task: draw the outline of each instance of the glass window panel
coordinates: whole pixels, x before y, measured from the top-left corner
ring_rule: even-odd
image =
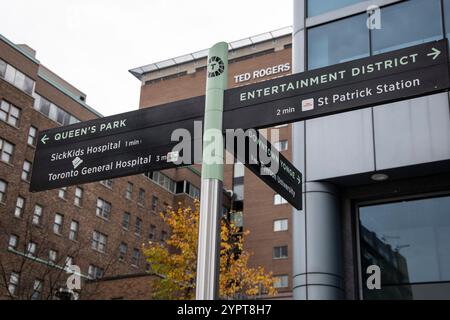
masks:
[[[25,77],[25,79],[23,89],[25,92],[31,95],[32,95],[34,87],[34,81],[28,77]]]
[[[50,112],[50,109],[51,103],[47,100],[41,97],[39,98],[40,102],[39,111],[44,114],[44,115],[49,116]]]
[[[381,12],[382,20],[382,28],[372,30],[372,42],[373,54],[382,53],[436,40],[443,38],[440,5],[440,0],[416,0],[412,1],[407,1],[387,7],[383,8]]]
[[[369,43],[369,31],[366,24],[367,14],[363,14],[352,17],[309,29],[308,32],[308,67],[310,70],[361,58],[369,56],[370,52]]]
[[[242,184],[235,184],[233,187],[233,192],[235,196],[237,201],[242,201],[244,198],[244,185]]]
[[[35,145],[37,134],[37,128],[36,128],[32,126],[29,129],[29,133],[27,141],[28,144],[32,146]]]
[[[236,162],[234,165],[234,176],[235,178],[239,177],[243,177],[245,172],[245,168],[243,164],[240,162]]]
[[[79,120],[72,116],[70,116],[69,124],[74,124],[79,122]]]
[[[364,0],[308,0],[307,5],[307,13],[309,17],[319,15],[324,13],[342,8],[356,3],[366,1]]]
[[[8,248],[9,249],[16,249],[18,244],[18,237],[15,235],[11,235],[9,239]]]
[[[6,112],[7,114],[9,111],[10,104],[5,101],[1,101],[1,107],[0,105],[1,110]]]
[[[0,59],[0,77],[4,78],[5,76],[7,65],[5,61],[4,63],[4,61]]]
[[[58,107],[51,103],[50,105],[49,114],[48,113],[49,118],[55,121],[57,121],[58,109]]]
[[[279,276],[274,276],[274,287],[277,288],[284,288],[288,287],[288,276],[286,275],[283,275]]]
[[[435,198],[415,200],[369,206],[360,208],[360,234],[362,270],[366,270],[369,265],[378,265],[382,270],[382,284],[401,284],[446,281],[450,281],[450,196]],[[363,278],[368,276],[363,271]],[[366,279],[362,279],[364,284]]]
[[[380,290],[372,290],[364,289],[364,299],[371,300],[448,300],[450,296],[450,283],[426,283],[424,284],[401,285],[389,286],[382,286]]]
[[[15,79],[16,71],[16,69],[10,65],[7,65],[5,76],[5,80],[13,84]]]
[[[231,221],[235,226],[240,228],[243,227],[244,222],[243,221],[243,212],[241,211],[237,211],[239,212],[232,212],[231,215]]]
[[[447,38],[450,38],[450,0],[443,0],[444,9],[443,7],[444,14],[445,28],[445,33]]]
[[[14,81],[14,85],[18,88],[22,89],[24,88],[25,76],[24,74],[18,71],[16,71],[16,73]]]

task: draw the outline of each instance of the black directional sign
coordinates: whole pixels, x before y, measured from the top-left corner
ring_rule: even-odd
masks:
[[[194,98],[156,107],[93,120],[41,132],[38,138],[38,142],[33,167],[30,191],[40,191],[70,185],[79,184],[152,171],[176,167],[179,158],[185,156],[183,153],[177,154],[171,151],[180,141],[172,141],[171,135],[177,128],[188,132],[193,141],[198,140],[196,145],[201,144],[202,136],[202,130],[200,122],[196,130],[196,120],[203,121],[202,111],[204,107],[204,96]],[[191,157],[185,161],[192,163],[197,150],[193,149],[196,144],[192,142]]]
[[[362,108],[393,102],[448,90],[450,83],[448,65],[448,58],[447,39],[432,42],[370,57],[315,70],[291,75],[273,80],[227,90],[225,98],[224,126],[236,128],[257,128],[268,127],[280,124],[300,121]]]
[[[332,66],[242,87],[230,89],[225,92],[223,129],[237,129],[264,128],[280,124],[300,121],[338,113],[407,99],[448,90],[450,86],[447,40],[441,40]],[[202,129],[194,122],[203,120],[205,97],[201,96],[163,105],[40,132],[33,168],[30,191],[41,191],[64,186],[84,183],[181,166],[177,159],[186,155],[172,151],[178,140],[172,141],[172,133],[177,129],[183,129],[190,134],[192,141],[202,141]],[[280,172],[271,174],[258,158],[255,164],[246,165],[278,193],[296,207],[302,202],[298,186],[301,174],[280,154]],[[191,143],[190,159],[183,158],[190,163],[201,160],[193,156],[201,154]],[[269,151],[273,148],[266,141]],[[269,175],[261,174],[261,168]],[[260,143],[264,139],[258,136]]]
[[[265,183],[280,195],[296,209],[302,210],[302,186],[303,178],[301,172],[290,162],[257,130],[247,130],[245,137],[245,150],[240,151],[238,145],[238,138],[236,138],[233,150],[227,149],[234,157],[242,163]]]

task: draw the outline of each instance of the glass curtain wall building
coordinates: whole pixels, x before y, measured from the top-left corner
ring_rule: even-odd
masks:
[[[294,299],[450,299],[450,120],[448,92],[302,122],[295,125],[293,130],[294,148],[294,164],[304,171],[306,205],[303,211],[293,211],[294,229]],[[350,0],[294,0],[295,17],[293,39],[295,72],[310,70],[446,38],[450,36],[450,0],[386,0],[372,1]],[[370,290],[366,284],[370,276],[366,269],[373,264],[381,268],[381,290]],[[379,6],[381,28],[368,28],[368,7],[374,4]],[[331,244],[324,231],[334,235],[340,244]],[[320,193],[332,194],[332,200],[317,198]],[[321,255],[316,252],[332,252],[331,256]],[[315,237],[321,230],[323,235]]]

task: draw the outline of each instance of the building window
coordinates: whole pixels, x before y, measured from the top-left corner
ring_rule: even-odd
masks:
[[[339,1],[334,0],[330,1],[331,0],[308,0],[307,5],[307,9],[308,17],[316,16],[321,14],[339,9],[348,6],[352,5],[356,3],[365,1],[367,0],[337,0]]]
[[[38,129],[36,127],[32,126],[30,126],[28,134],[28,138],[27,141],[28,145],[33,146],[37,145],[36,144],[37,135]]]
[[[123,242],[120,244],[119,251],[119,259],[120,261],[124,261],[126,257],[127,251],[127,244]]]
[[[0,120],[1,120],[15,127],[18,127],[20,115],[20,109],[13,105],[3,100],[2,100],[0,104]]]
[[[139,190],[138,198],[137,202],[139,203],[137,204],[144,205],[145,197],[145,190],[141,188]]]
[[[367,17],[367,13],[355,16],[312,28],[308,30],[308,66],[309,70],[327,66],[361,58],[366,57],[370,55],[369,37],[369,30],[366,25]]]
[[[161,231],[161,234],[160,241],[164,243],[167,239],[168,237],[168,233],[165,231]]]
[[[156,196],[152,196],[151,210],[154,212],[158,211],[157,210],[158,204],[158,198]]]
[[[22,73],[12,66],[6,63],[6,67],[2,77],[7,81],[28,94],[31,95],[33,94],[35,82],[30,78]]]
[[[58,191],[58,197],[61,199],[66,200],[67,194],[67,187],[62,187],[64,188],[60,188]]]
[[[51,249],[50,251],[49,249],[49,261],[53,263],[56,263],[58,254],[56,250]]]
[[[128,181],[127,186],[125,193],[125,197],[126,199],[131,200],[132,198],[133,184],[129,182]]]
[[[381,9],[382,21],[382,28],[372,30],[372,55],[395,50],[419,44],[441,39],[443,39],[440,0],[416,0],[414,1],[405,1],[401,3],[385,7]],[[404,19],[398,17],[408,17]]]
[[[243,212],[241,211],[237,211],[235,212],[231,212],[230,215],[230,220],[233,224],[235,226],[239,228],[242,228],[244,224],[243,217]],[[225,212],[224,216],[226,214]]]
[[[37,249],[37,244],[33,242],[29,242],[27,246],[27,255],[34,256],[35,256]]]
[[[8,248],[8,249],[12,250],[16,250],[18,245],[19,240],[18,236],[14,235],[10,235],[9,239]]]
[[[11,164],[13,152],[14,152],[14,145],[5,140],[0,138],[0,142],[1,160],[7,163]]]
[[[176,193],[176,182],[167,176],[158,171],[157,171],[150,173],[146,174],[146,176],[162,187],[173,193]]]
[[[9,293],[13,296],[17,295],[18,288],[20,279],[20,274],[15,272],[12,272],[10,276],[8,288]]]
[[[122,223],[122,227],[127,230],[129,230],[130,218],[131,217],[130,213],[125,212],[123,215]]]
[[[149,234],[149,240],[154,240],[156,235],[156,227],[155,225],[151,225],[150,227]]]
[[[135,248],[133,251],[132,260],[132,265],[134,266],[138,266],[140,261],[140,250]]]
[[[3,78],[5,77],[6,70],[7,66],[6,62],[1,59],[0,60],[0,77]]]
[[[92,248],[96,250],[104,253],[106,251],[107,239],[107,235],[101,233],[97,231],[94,231],[93,234],[92,244]]]
[[[31,169],[32,165],[30,161],[25,160],[23,164],[23,168],[21,176],[22,180],[26,181],[30,181]]]
[[[288,257],[288,246],[278,246],[273,248],[273,258],[276,259],[287,259]]]
[[[53,227],[53,232],[56,234],[60,235],[62,234],[63,222],[63,215],[56,213],[58,214],[55,214],[54,222]]]
[[[4,203],[6,199],[6,197],[7,183],[5,181],[1,180],[0,181],[0,203]]]
[[[244,164],[240,162],[237,162],[234,164],[233,177],[236,178],[244,177],[245,172],[245,168]]]
[[[277,142],[274,144],[275,148],[280,152],[289,150],[288,149],[288,140],[282,140]]]
[[[69,239],[73,241],[77,241],[78,239],[79,222],[72,220],[70,226],[70,228]]]
[[[102,278],[104,274],[104,270],[101,268],[97,266],[93,265],[89,265],[88,271],[88,275],[90,279],[96,280]]]
[[[142,220],[140,218],[136,218],[135,233],[135,234],[140,236],[141,235],[142,227]]]
[[[190,183],[186,181],[186,185],[188,190],[187,189],[187,194],[191,197],[198,200],[199,198],[200,200],[200,189],[194,186]]]
[[[35,99],[34,106],[35,109],[50,119],[54,121],[63,126],[72,124],[80,122],[78,119],[61,108],[57,106],[35,92],[33,95]]]
[[[71,267],[72,265],[73,267],[74,261],[73,257],[69,256],[67,256],[65,260],[65,268],[67,269]]]
[[[449,299],[450,287],[450,196],[442,196],[433,198],[409,199],[402,201],[360,206],[359,211],[359,223],[360,259],[362,274],[362,284],[366,283],[369,276],[366,271],[368,267],[374,265],[379,266],[382,271],[381,276],[381,290],[368,290],[367,286],[363,285],[363,299],[381,299],[386,300],[397,299],[412,300],[417,299],[434,300]]]
[[[447,38],[450,38],[450,0],[444,0],[443,2],[444,6],[443,11],[444,11],[445,29],[445,33]]]
[[[287,200],[284,199],[281,195],[277,194],[275,194],[274,197],[274,205],[283,205],[288,203]]]
[[[43,283],[41,280],[36,279],[33,284],[33,289],[31,297],[31,300],[38,300],[41,298]]]
[[[34,208],[32,222],[35,225],[40,225],[41,223],[43,211],[43,207],[37,204],[36,204]]]
[[[24,210],[25,204],[25,200],[24,198],[19,196],[17,199],[16,203],[15,212],[15,217],[20,218],[22,217]]]
[[[288,231],[288,219],[281,219],[279,220],[275,220],[274,223],[274,232],[277,232]]]
[[[113,180],[109,179],[105,180],[101,180],[100,183],[110,189],[112,189],[113,185]]]
[[[285,288],[287,288],[289,284],[288,283],[288,275],[277,275],[279,276],[274,276],[274,287],[278,289]]]
[[[75,192],[74,204],[79,207],[81,207],[82,206],[83,190],[81,187],[76,187]]]
[[[109,220],[111,211],[111,203],[108,202],[98,197],[97,202],[96,215],[99,217]]]

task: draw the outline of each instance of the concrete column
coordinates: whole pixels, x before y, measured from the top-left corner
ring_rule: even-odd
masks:
[[[306,131],[307,121],[293,124],[292,139],[293,163],[303,174],[305,179],[303,199],[304,207],[302,211],[294,209],[292,214],[293,240],[292,250],[293,254],[293,297],[297,300],[330,300],[343,298],[343,286],[341,252],[340,208],[339,204],[338,191],[334,186],[328,183],[309,181],[307,173],[308,165],[305,160],[306,144]],[[306,19],[306,0],[294,0],[293,57],[293,73],[304,72],[306,68],[306,39],[305,23]]]

